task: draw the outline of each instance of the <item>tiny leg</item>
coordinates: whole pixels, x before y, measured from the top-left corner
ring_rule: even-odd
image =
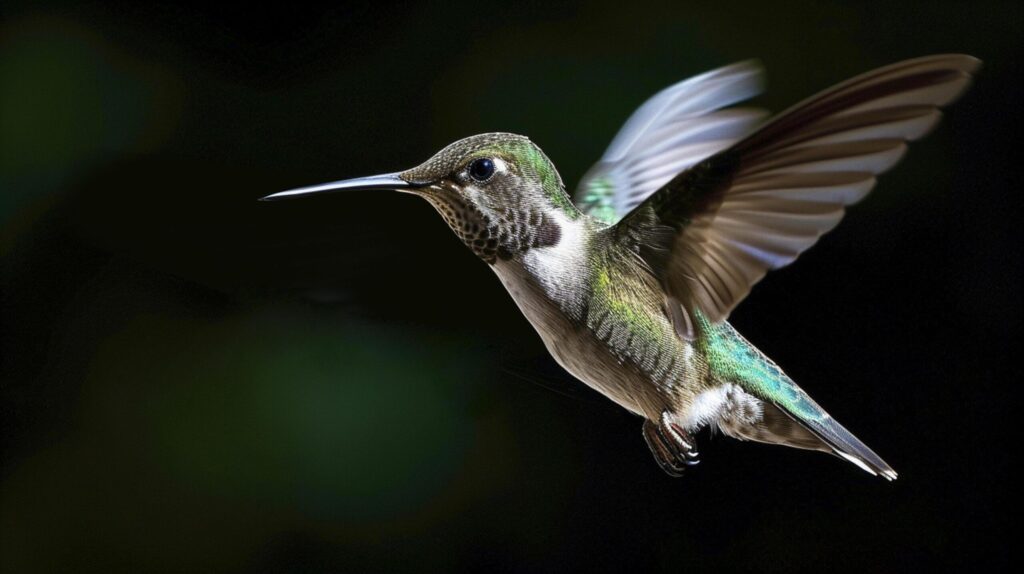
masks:
[[[693,438],[683,428],[671,421],[669,413],[662,413],[659,423],[647,419],[643,425],[643,435],[659,466],[670,476],[678,477],[683,475],[686,467],[698,464],[696,444]]]

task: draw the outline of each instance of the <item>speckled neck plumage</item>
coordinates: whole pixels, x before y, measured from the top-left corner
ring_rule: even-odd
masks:
[[[444,189],[424,196],[467,247],[487,263],[492,264],[499,259],[507,260],[532,248],[556,246],[561,239],[562,229],[555,217],[539,208],[530,206],[521,206],[517,209],[511,208],[503,211],[500,217],[492,217],[451,190]]]

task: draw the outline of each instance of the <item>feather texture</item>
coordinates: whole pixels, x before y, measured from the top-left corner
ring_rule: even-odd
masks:
[[[580,210],[611,224],[644,200],[678,173],[731,145],[750,132],[767,115],[763,111],[752,109],[720,109],[751,97],[761,92],[762,72],[755,62],[742,62],[703,74],[668,87],[649,99],[627,120],[602,157],[583,177],[574,195]]]
[[[677,231],[665,246],[670,254],[652,266],[663,280],[668,295],[682,303],[684,314],[699,310],[712,324],[722,321],[768,271],[789,264],[840,221],[847,206],[861,200],[875,184],[875,177],[897,163],[906,151],[906,142],[924,136],[942,115],[938,108],[953,101],[967,86],[980,61],[964,55],[940,55],[902,62],[856,77],[803,102],[776,117],[743,140],[671,179],[623,220],[619,226],[668,226]],[[641,213],[650,210],[655,217]],[[692,317],[683,323],[693,325]]]

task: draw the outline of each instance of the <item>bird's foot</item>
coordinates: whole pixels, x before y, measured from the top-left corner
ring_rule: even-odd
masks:
[[[689,433],[671,420],[669,413],[663,412],[658,423],[647,419],[643,425],[643,435],[659,466],[668,474],[675,477],[682,476],[686,468],[698,464],[698,455],[695,441]]]

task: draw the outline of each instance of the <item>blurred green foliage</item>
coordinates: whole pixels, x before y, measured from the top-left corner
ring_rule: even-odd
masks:
[[[98,162],[151,149],[159,142],[163,127],[174,114],[164,99],[169,88],[166,74],[156,65],[143,62],[106,43],[96,31],[68,19],[46,15],[31,15],[5,24],[0,57],[0,142],[0,220],[6,224],[14,213],[32,199],[55,192]]]

